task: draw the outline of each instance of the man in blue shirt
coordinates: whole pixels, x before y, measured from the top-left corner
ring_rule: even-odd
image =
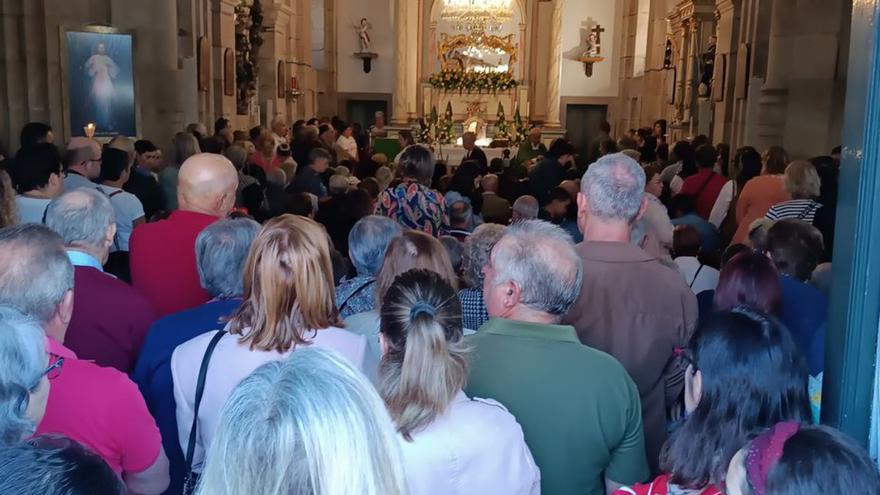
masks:
[[[823,241],[821,233],[813,226],[803,221],[789,219],[778,221],[767,233],[766,250],[775,263],[780,274],[780,285],[782,293],[782,303],[781,320],[787,327],[807,360],[811,376],[818,376],[824,371],[824,349],[828,312],[828,299],[821,291],[807,283],[810,279],[823,254]]]
[[[166,493],[181,493],[185,475],[184,454],[181,450],[179,441],[170,360],[173,352],[177,346],[203,333],[225,327],[226,321],[239,307],[243,293],[243,268],[252,242],[261,227],[251,219],[220,219],[204,229],[198,236],[195,247],[200,282],[213,299],[201,306],[169,315],[155,322],[149,330],[132,377],[139,387],[160,430],[165,451],[170,463],[171,485]]]

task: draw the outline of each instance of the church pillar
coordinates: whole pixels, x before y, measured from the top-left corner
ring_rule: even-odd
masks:
[[[392,115],[391,122],[394,125],[404,125],[408,122],[407,111],[408,106],[406,101],[407,89],[407,51],[409,47],[407,43],[407,31],[404,27],[402,21],[407,18],[407,11],[412,8],[411,0],[394,0],[395,66],[395,91],[393,97]]]
[[[770,23],[770,32],[765,79],[759,96],[759,111],[757,119],[757,133],[755,145],[759,150],[774,145],[781,145],[784,133],[788,94],[788,80],[790,73],[794,24],[791,17],[797,7],[797,0],[777,0],[773,2]]]
[[[211,29],[212,37],[212,80],[214,100],[214,110],[215,118],[222,116],[232,118],[236,113],[234,54],[235,48],[235,38],[234,9],[237,4],[236,0],[213,0],[212,5],[212,25]],[[231,50],[232,58],[232,80],[228,82],[232,86],[232,96],[226,96],[226,64],[225,55],[227,50]]]
[[[547,86],[547,105],[545,126],[549,128],[556,128],[560,127],[560,96],[561,74],[561,59],[563,51],[562,40],[562,31],[564,0],[554,0],[551,24],[550,49],[549,52],[550,58]]]
[[[734,0],[718,0],[717,5],[717,20],[716,33],[717,37],[716,54],[716,77],[724,77],[723,84],[715,84],[716,88],[720,89],[721,95],[713,94],[714,106],[714,118],[712,136],[714,141],[732,144],[732,133],[731,126],[735,93],[736,70],[738,58],[737,34],[739,30],[739,15]]]
[[[135,42],[135,71],[138,105],[140,113],[140,134],[160,144],[170,143],[175,132],[185,127],[182,82],[182,74],[178,67],[178,20],[177,4],[176,0],[156,0],[148,2],[133,2],[122,0],[111,0],[111,23],[115,28],[136,30],[138,38]],[[161,22],[144,23],[144,19],[161,19]]]

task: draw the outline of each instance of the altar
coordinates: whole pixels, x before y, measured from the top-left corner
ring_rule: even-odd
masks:
[[[467,154],[467,150],[460,146],[452,145],[447,145],[440,147],[435,147],[435,155],[437,159],[445,161],[448,166],[453,169],[460,165],[464,158]],[[511,149],[511,158],[516,156],[518,147],[513,146],[509,148],[496,148],[480,147],[485,153],[489,163],[496,158],[502,159],[504,149]]]

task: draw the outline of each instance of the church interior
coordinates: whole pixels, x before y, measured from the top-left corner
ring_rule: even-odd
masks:
[[[434,184],[456,184],[456,168],[474,159],[474,145],[483,152],[483,172],[467,179],[477,196],[492,162],[508,165],[526,151],[529,174],[560,143],[570,146],[571,172],[543,191],[551,195],[570,182],[569,213],[575,240],[583,229],[581,180],[609,145],[640,161],[646,171],[659,164],[665,188],[664,213],[674,220],[669,197],[683,191],[678,172],[665,173],[679,142],[714,145],[724,185],[741,186],[727,167],[747,149],[759,156],[756,176],[764,174],[775,149],[790,163],[822,163],[834,169],[835,193],[825,243],[827,318],[824,341],[824,376],[813,391],[821,399],[821,422],[849,434],[878,461],[880,435],[880,177],[880,0],[0,0],[0,157],[14,157],[27,123],[46,123],[58,148],[83,139],[104,145],[121,136],[148,141],[172,163],[180,154],[181,134],[209,137],[230,134],[228,145],[248,141],[248,152],[272,162],[283,152],[303,169],[310,152],[298,155],[296,133],[305,127],[334,131],[330,151],[337,136],[353,129],[352,188],[364,178],[354,164],[372,160],[377,189],[369,215],[377,211],[376,196],[394,184],[380,180],[376,168],[399,160],[410,144],[425,144],[443,170],[435,173]],[[721,215],[735,215],[741,192],[729,192]],[[315,188],[333,190],[332,169]],[[277,147],[262,156],[261,143],[272,139]],[[699,198],[712,178],[687,193]],[[533,194],[543,210],[551,199]],[[161,184],[160,172],[143,173]],[[713,196],[704,216],[718,206]],[[646,138],[655,145],[645,154]]]

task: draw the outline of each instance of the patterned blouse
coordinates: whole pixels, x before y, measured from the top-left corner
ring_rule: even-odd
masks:
[[[380,196],[377,206],[377,214],[388,217],[396,221],[404,228],[422,231],[435,237],[442,235],[448,227],[449,221],[447,216],[444,198],[440,193],[416,182],[405,182],[395,187],[386,189]]]
[[[375,278],[370,276],[357,276],[351,279],[343,278],[336,290],[336,302],[342,319],[355,314],[367,312],[372,310],[374,306],[374,294]]]
[[[474,288],[461,289],[458,294],[462,309],[462,322],[463,328],[475,331],[479,330],[481,326],[489,320],[489,316],[484,302],[482,289]]]

